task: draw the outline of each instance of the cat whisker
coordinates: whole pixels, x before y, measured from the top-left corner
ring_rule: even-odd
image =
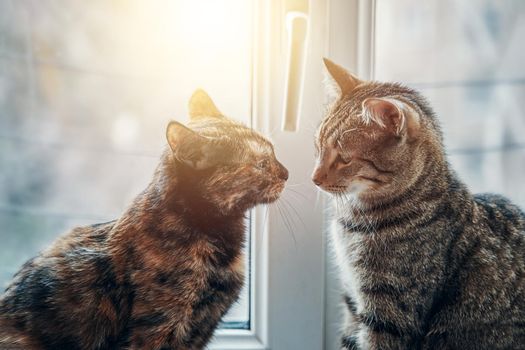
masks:
[[[276,206],[279,212],[283,223],[292,237],[293,238],[295,247],[297,246],[297,244],[295,236],[292,229],[291,224],[288,219],[284,212],[283,214],[284,209],[285,208],[281,207],[279,201],[276,202]]]
[[[282,207],[285,214],[286,221],[288,222],[288,226],[290,227],[290,232],[293,239],[295,248],[297,248],[297,242],[294,231],[294,224],[291,218],[290,212],[289,211],[285,205],[285,204],[284,200],[282,203]]]
[[[287,188],[286,191],[290,191],[291,192],[287,192],[291,194],[297,195],[306,200],[308,200],[308,196],[305,195],[305,194],[293,189],[289,188]]]
[[[297,210],[291,203],[287,201],[283,198],[283,204],[286,204],[295,214],[296,219],[301,223],[305,231],[307,231],[307,227]]]

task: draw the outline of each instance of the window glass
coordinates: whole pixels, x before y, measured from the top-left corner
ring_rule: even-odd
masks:
[[[485,0],[465,1],[443,0],[420,1],[414,0],[377,0],[375,56],[375,79],[401,81],[421,91],[430,101],[442,124],[448,156],[453,167],[474,192],[492,192],[503,193],[525,208],[525,187],[521,178],[525,171],[525,51],[523,44],[525,33],[525,2],[518,0]]]
[[[92,0],[88,1],[22,0],[0,2],[0,238],[0,286],[4,287],[21,264],[45,247],[59,235],[75,226],[107,221],[116,218],[139,192],[148,185],[165,143],[165,128],[170,118],[185,122],[187,99],[198,86],[206,89],[224,113],[249,125],[251,117],[251,99],[252,1],[241,0],[155,1]],[[247,286],[240,301],[224,320],[227,328],[249,328],[249,295]]]

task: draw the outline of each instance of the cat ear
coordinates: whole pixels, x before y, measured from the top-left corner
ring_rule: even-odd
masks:
[[[176,159],[196,169],[206,169],[214,164],[213,158],[215,148],[210,139],[200,135],[192,130],[175,121],[171,121],[167,126],[166,137],[170,147]]]
[[[363,101],[362,108],[362,116],[367,123],[374,122],[397,136],[401,136],[407,134],[413,137],[419,128],[419,116],[413,109],[406,104],[398,100],[391,98],[368,98]]]
[[[209,96],[205,91],[201,89],[197,89],[192,95],[189,101],[189,106],[188,104],[190,118],[195,119],[201,117],[216,117],[218,118],[223,117],[222,113],[219,111]]]
[[[326,87],[328,92],[335,89],[341,95],[347,94],[353,90],[361,81],[341,66],[336,64],[332,61],[326,58],[323,58],[324,63],[329,76],[326,82]]]

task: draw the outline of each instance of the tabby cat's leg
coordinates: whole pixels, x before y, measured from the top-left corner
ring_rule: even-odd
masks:
[[[357,334],[359,325],[356,319],[356,310],[355,305],[351,298],[345,295],[344,298],[344,306],[343,304],[344,312],[343,310],[344,315],[342,333],[341,346],[341,350],[359,350],[359,347],[357,345]]]
[[[420,347],[411,336],[407,335],[397,335],[391,334],[387,332],[374,330],[369,329],[368,334],[369,339],[370,343],[370,348],[377,349],[401,350],[412,349],[419,349]]]
[[[364,349],[381,349],[396,350],[417,349],[421,349],[421,336],[414,331],[415,327],[402,327],[392,319],[387,317],[386,315],[377,311],[365,313],[358,315],[360,323],[357,340],[360,347]]]

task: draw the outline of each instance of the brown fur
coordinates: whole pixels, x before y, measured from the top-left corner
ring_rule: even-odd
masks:
[[[334,195],[339,229],[333,233],[333,245],[343,284],[345,304],[345,316],[342,345],[345,349],[525,349],[525,213],[500,195],[472,195],[449,167],[445,157],[439,125],[427,102],[415,91],[398,84],[361,81],[328,60],[327,65],[341,92],[319,128],[316,144],[319,155],[313,178],[320,187]]]
[[[174,122],[169,124],[167,137],[171,148],[164,153],[151,183],[117,221],[92,226],[76,228],[60,238],[48,249],[22,267],[0,300],[0,349],[202,349],[211,337],[221,318],[238,297],[244,278],[242,249],[245,239],[245,212],[256,204],[270,202],[278,198],[288,175],[287,171],[275,158],[271,144],[259,134],[220,115],[208,96],[202,91],[197,91],[190,102],[191,129]],[[256,144],[266,152],[258,152],[248,147],[247,143]]]

